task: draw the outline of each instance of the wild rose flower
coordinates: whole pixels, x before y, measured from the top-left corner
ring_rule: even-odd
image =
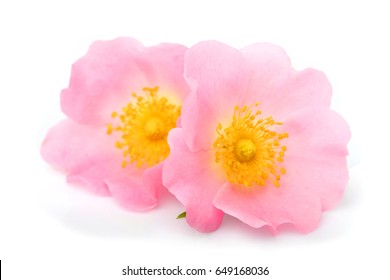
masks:
[[[255,228],[267,226],[276,233],[278,225],[292,223],[298,231],[305,233],[312,231],[318,226],[321,212],[333,208],[341,198],[348,179],[346,163],[346,145],[350,138],[349,128],[344,120],[330,108],[331,87],[324,74],[313,69],[297,71],[292,68],[289,58],[281,48],[270,44],[254,44],[239,51],[221,43],[212,41],[199,43],[187,51],[185,63],[185,77],[192,91],[183,105],[181,121],[182,127],[171,130],[167,139],[172,150],[163,167],[163,183],[185,206],[187,223],[198,231],[207,232],[215,230],[220,226],[224,212]]]
[[[49,163],[66,171],[68,182],[77,182],[93,192],[102,195],[111,195],[125,207],[131,210],[142,211],[152,208],[157,205],[158,189],[161,185],[162,163],[169,153],[169,147],[166,140],[169,130],[176,126],[183,101],[188,92],[188,88],[183,78],[183,66],[185,47],[177,44],[162,44],[151,47],[145,47],[139,42],[131,38],[120,38],[110,41],[96,41],[90,48],[87,54],[73,65],[69,87],[61,92],[61,102],[62,110],[69,118],[59,123],[48,132],[41,151],[43,158]]]

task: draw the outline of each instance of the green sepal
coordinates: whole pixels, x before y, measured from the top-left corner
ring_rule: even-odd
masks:
[[[186,211],[183,212],[176,217],[176,219],[181,219],[186,217]]]

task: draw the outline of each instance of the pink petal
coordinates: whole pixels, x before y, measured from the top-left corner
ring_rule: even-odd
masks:
[[[312,107],[329,107],[331,95],[331,87],[326,77],[322,72],[312,69],[307,69],[300,72],[293,69],[290,63],[290,60],[284,50],[272,44],[263,43],[249,46],[241,51],[246,58],[251,69],[251,76],[248,87],[249,94],[247,103],[261,102],[260,108],[266,116],[272,115],[275,120],[284,121],[289,115],[294,113],[299,110]]]
[[[287,223],[292,223],[298,231],[305,233],[312,231],[318,227],[321,215],[321,204],[318,198],[309,192],[305,192],[306,186],[301,185],[297,186],[292,184],[279,188],[269,185],[262,187],[261,186],[249,187],[238,186],[226,183],[217,194],[214,200],[214,205],[226,213],[235,217],[253,227],[258,228],[266,225],[270,226],[271,230],[276,232],[278,226]]]
[[[251,77],[249,81],[253,86],[257,85],[260,92],[267,92],[269,88],[270,90],[285,82],[295,71],[292,67],[290,59],[286,53],[281,47],[268,43],[258,43],[246,47],[241,50],[241,52],[246,59],[251,71]]]
[[[120,38],[110,41],[98,41],[93,44],[86,55],[80,59],[73,65],[69,87],[61,92],[61,104],[64,112],[75,121],[86,124],[106,124],[111,122],[110,116],[112,112],[121,110],[131,99],[131,94],[135,92],[141,95],[143,87],[152,87],[159,86],[159,91],[173,98],[175,102],[181,104],[188,93],[189,89],[183,78],[184,58],[186,47],[174,44],[162,44],[154,47],[146,48],[139,42],[131,38]]]
[[[126,167],[121,173],[106,179],[106,182],[113,197],[120,204],[125,208],[132,211],[144,211],[149,210],[157,206],[158,202],[157,195],[157,188],[153,185],[149,184],[145,184],[142,177],[142,173],[136,174],[126,174]]]
[[[141,53],[144,48],[141,43],[131,38],[120,38],[110,41],[97,41],[92,44],[87,54],[83,57],[73,64],[69,87],[61,92],[61,104],[63,112],[77,122],[88,124],[105,124],[110,121],[111,113],[120,109],[130,101],[132,91],[140,91],[143,87],[148,85],[145,74],[152,69],[150,64]]]
[[[308,157],[286,157],[285,162],[287,173],[285,174],[282,182],[286,182],[285,185],[288,186],[288,182],[292,181],[307,186],[307,191],[321,199],[322,211],[326,211],[335,207],[342,197],[348,181],[348,171],[345,157],[328,156]]]
[[[289,137],[282,141],[287,145],[288,151],[288,155],[297,156],[317,157],[319,152],[321,155],[340,156],[345,157],[348,153],[346,146],[351,137],[351,134],[348,125],[344,119],[335,112],[327,108],[306,108],[308,109],[299,111],[284,122],[280,129],[289,133]]]
[[[348,180],[348,171],[346,161],[346,156],[348,153],[346,146],[351,136],[348,126],[344,119],[334,112],[328,109],[320,109],[314,110],[310,109],[291,118],[285,122],[282,128],[289,133],[289,138],[284,140],[287,148],[284,165],[288,173],[283,176],[287,181],[292,180],[308,186],[310,190],[321,198],[323,211],[333,208],[341,198]]]
[[[143,184],[148,187],[145,187],[152,190],[153,189],[158,196],[159,192],[164,191],[166,192],[166,190],[163,186],[162,181],[162,174],[164,161],[161,163],[151,167],[143,171]]]
[[[87,126],[78,124],[70,120],[64,120],[49,130],[41,148],[42,157],[50,164],[65,171],[68,175],[68,181],[81,183],[88,189],[96,193],[104,195],[110,194],[105,183],[104,179],[110,172],[111,167],[115,170],[119,168],[121,161],[119,152],[117,156],[114,146],[114,141],[113,137],[108,137],[104,128]]]
[[[248,75],[249,74],[247,64],[241,53],[237,50],[221,43],[213,41],[209,41],[199,43],[188,50],[186,54],[185,67],[185,77],[192,91],[192,92],[187,98],[183,106],[182,117],[183,130],[186,135],[185,140],[188,146],[191,151],[197,151],[210,148],[214,139],[215,132],[218,122],[224,121],[224,119],[232,114],[235,105],[240,105],[240,100],[245,98]]]
[[[216,230],[220,226],[223,216],[223,212],[215,208],[212,203],[212,199],[220,187],[223,183],[220,177],[216,175],[213,164],[212,153],[203,151],[195,152],[190,152],[184,140],[184,131],[180,128],[175,128],[169,134],[168,139],[171,149],[171,153],[164,163],[163,172],[163,183],[168,189],[185,207],[187,214],[187,223],[192,227],[201,232],[208,232]]]
[[[49,130],[48,134],[43,143],[41,151],[43,158],[49,163],[64,170],[68,174],[67,179],[69,182],[81,184],[87,189],[100,195],[111,195],[122,205],[126,208],[131,210],[142,211],[150,209],[157,205],[157,191],[161,184],[161,166],[156,166],[145,171],[140,169],[136,169],[131,167],[122,168],[121,163],[123,159],[121,151],[115,148],[115,137],[107,136],[105,127],[96,127],[78,124],[70,120],[66,120]]]
[[[153,78],[155,85],[168,94],[171,93],[174,99],[177,98],[181,106],[189,92],[189,88],[183,77],[184,61],[184,55],[187,50],[187,47],[177,44],[162,43],[156,46],[150,47],[145,49],[145,54],[152,63],[154,67],[155,78]]]

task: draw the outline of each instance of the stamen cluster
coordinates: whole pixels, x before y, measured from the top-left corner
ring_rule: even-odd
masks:
[[[283,125],[281,122],[275,122],[272,116],[265,118],[260,118],[261,111],[259,110],[252,114],[252,108],[258,106],[259,102],[251,106],[235,107],[231,125],[223,130],[222,124],[218,123],[217,130],[218,136],[214,143],[215,153],[215,161],[221,164],[226,173],[228,180],[232,183],[248,186],[257,185],[265,186],[267,180],[271,180],[276,187],[280,187],[280,182],[281,175],[286,173],[285,168],[281,166],[287,147],[281,145],[280,141],[288,137],[288,133],[279,133],[275,131],[277,126]]]

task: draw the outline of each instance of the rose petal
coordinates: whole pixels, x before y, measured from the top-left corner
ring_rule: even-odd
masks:
[[[156,86],[159,86],[159,91],[171,98],[176,99],[175,103],[182,104],[189,92],[189,88],[183,77],[184,61],[184,54],[188,48],[178,44],[163,43],[156,46],[150,47],[145,49],[145,54],[152,64],[154,68],[155,77],[153,79]]]
[[[208,232],[216,230],[220,225],[222,221],[223,213],[212,205],[212,199],[224,181],[214,173],[210,152],[201,151],[194,153],[190,152],[184,140],[184,131],[180,128],[175,128],[169,134],[168,139],[171,149],[171,153],[164,163],[163,172],[163,183],[168,189],[185,207],[187,214],[187,223],[194,228],[202,232]]]
[[[80,183],[87,189],[95,193],[102,195],[109,195],[109,191],[105,182],[105,179],[121,171],[122,154],[119,150],[115,148],[115,137],[107,136],[105,127],[94,127],[85,125],[81,125],[70,120],[64,120],[49,130],[41,148],[42,157],[50,164],[65,171],[68,175],[67,180],[73,183]]]
[[[143,86],[148,85],[144,72],[152,71],[149,63],[142,55],[143,47],[141,43],[131,38],[119,38],[111,41],[97,41],[92,44],[87,54],[83,57],[73,64],[69,87],[63,90],[61,94],[61,104],[63,112],[75,121],[86,124],[105,124],[110,121],[111,112],[121,109],[130,100],[132,92],[141,90]]]
[[[247,95],[247,106],[257,102],[261,103],[260,108],[265,116],[273,116],[276,121],[284,121],[291,114],[293,114],[302,109],[320,107],[329,107],[331,95],[331,87],[326,77],[322,72],[312,69],[308,69],[298,72],[291,67],[290,60],[284,50],[277,46],[267,43],[253,44],[241,50],[251,68],[251,77],[249,81],[248,90],[251,93]]]
[[[288,80],[296,71],[292,68],[290,59],[286,53],[281,47],[268,43],[258,43],[246,47],[241,50],[241,52],[246,59],[251,71],[249,83],[251,84],[251,88],[255,88],[263,94],[266,94],[279,86]]]
[[[126,174],[126,168],[120,173],[110,177],[105,180],[112,195],[115,200],[125,208],[132,211],[146,211],[151,209],[157,206],[158,202],[157,195],[157,189],[155,185],[149,184],[145,184],[142,177],[142,173],[138,174]]]
[[[345,157],[348,152],[346,146],[351,137],[351,134],[347,123],[342,117],[332,110],[325,108],[308,108],[305,110],[297,111],[295,115],[286,120],[280,128],[281,131],[289,132],[289,137],[282,141],[287,145],[288,151],[288,155],[297,156],[317,157],[319,153],[322,155],[338,156]]]
[[[259,228],[265,225],[269,225],[275,233],[278,226],[287,223],[292,223],[298,231],[305,233],[312,231],[318,227],[321,215],[321,203],[317,197],[306,191],[306,186],[300,186],[290,185],[279,188],[269,185],[262,187],[261,186],[249,187],[237,186],[226,182],[217,194],[214,200],[214,205],[226,213],[235,217],[255,228]]]
[[[209,149],[212,144],[218,122],[223,122],[233,111],[235,105],[240,105],[239,101],[245,96],[248,76],[248,68],[245,59],[239,51],[224,44],[213,41],[209,41],[200,43],[187,50],[185,64],[185,77],[192,91],[192,92],[187,98],[183,106],[182,117],[183,128],[186,135],[185,140],[190,150],[195,152],[204,149]]]
[[[63,90],[61,94],[61,104],[64,112],[75,121],[86,124],[106,124],[111,121],[110,117],[112,112],[121,110],[130,100],[133,92],[140,94],[143,88],[159,86],[160,91],[171,96],[177,103],[181,103],[188,92],[188,88],[182,76],[183,69],[185,46],[170,44],[164,44],[150,48],[146,48],[139,42],[131,38],[119,38],[111,41],[97,41],[90,48],[87,54],[73,65],[69,88]]]
[[[345,157],[318,156],[317,158],[313,157],[285,157],[285,166],[287,170],[286,174],[282,176],[281,183],[282,187],[287,186],[291,181],[297,184],[301,184],[307,186],[307,191],[318,197],[321,201],[322,211],[326,211],[335,207],[342,197],[343,194],[348,181],[348,171]]]
[[[283,141],[287,148],[284,165],[288,173],[283,176],[287,181],[292,180],[308,186],[314,192],[321,198],[323,211],[334,207],[341,198],[348,180],[348,172],[346,160],[346,156],[348,153],[346,146],[351,136],[347,123],[337,113],[325,108],[316,110],[310,109],[303,111],[286,121],[281,128],[289,133],[289,137]]]
[[[68,174],[67,178],[68,182],[81,184],[87,189],[100,195],[111,195],[122,205],[128,209],[138,211],[144,211],[152,208],[157,205],[157,191],[161,186],[161,166],[159,165],[149,169],[142,175],[143,170],[129,166],[125,168],[120,167],[123,159],[122,154],[114,145],[115,137],[109,137],[104,128],[98,128],[90,126],[78,124],[70,120],[65,120],[50,130],[42,146],[41,152],[44,159],[49,163],[64,170]]]
[[[163,167],[164,162],[161,162],[161,163],[151,167],[143,171],[143,184],[146,185],[148,189],[152,189],[156,190],[156,194],[157,193],[163,189],[162,179],[162,175]]]

